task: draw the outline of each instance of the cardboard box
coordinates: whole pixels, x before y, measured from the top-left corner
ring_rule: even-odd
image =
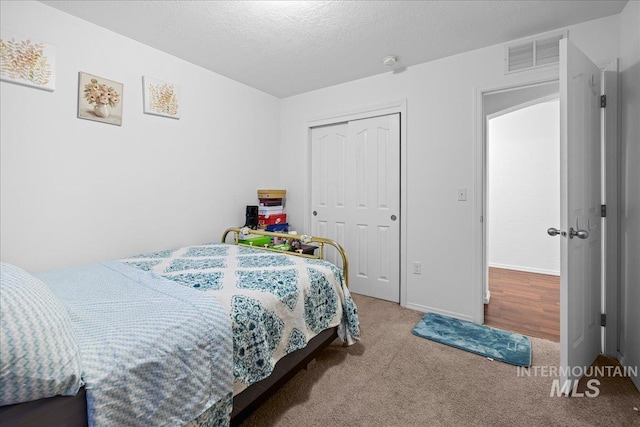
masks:
[[[284,212],[282,205],[277,205],[279,206],[269,206],[271,207],[264,206],[260,206],[258,210],[258,214],[260,215],[267,216],[279,214],[283,214]]]
[[[268,189],[260,189],[258,190],[257,191],[259,200],[260,199],[284,199],[286,196],[286,190]]]
[[[271,199],[267,198],[261,198],[263,199],[259,199],[259,206],[262,207],[276,206],[280,206],[284,207],[284,204],[283,199],[279,198],[275,198]]]
[[[268,216],[262,215],[258,215],[258,225],[261,227],[265,227],[268,225],[278,224],[282,224],[287,223],[287,214],[283,213],[283,214],[270,215]]]

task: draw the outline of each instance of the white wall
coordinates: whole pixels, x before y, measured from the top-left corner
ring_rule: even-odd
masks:
[[[541,103],[489,119],[487,144],[488,186],[488,266],[547,274],[560,275],[560,239],[548,237],[546,230],[550,227],[560,227],[560,148],[559,99]]]
[[[475,97],[479,89],[526,82],[533,76],[526,72],[504,77],[502,44],[407,68],[404,72],[380,75],[277,101],[273,97],[36,2],[1,1],[0,26],[57,46],[57,88],[51,93],[2,82],[0,86],[0,254],[3,260],[33,271],[131,255],[138,252],[217,240],[223,228],[243,222],[245,204],[254,203],[256,187],[281,187],[287,189],[287,211],[295,228],[302,229],[308,221],[304,216],[308,197],[308,177],[304,170],[308,157],[308,119],[406,99],[407,103],[407,132],[404,137],[407,210],[400,215],[412,232],[402,247],[406,262],[401,267],[407,286],[407,301],[414,309],[433,307],[468,319],[473,311],[473,238],[478,219],[473,217],[474,190]],[[77,71],[84,71],[124,83],[124,118],[122,127],[76,119]],[[618,56],[621,32],[619,15],[569,27],[569,38],[597,63],[604,64]],[[182,85],[184,114],[180,121],[142,114],[141,75],[150,75]],[[637,79],[637,2],[629,2],[624,14],[623,41],[627,53],[621,64],[627,80],[621,91],[631,91],[631,79]],[[626,182],[637,182],[638,147],[637,94],[626,115],[626,158],[634,160],[624,171]],[[637,284],[639,273],[631,255],[638,253],[638,232],[627,225],[627,283]],[[627,310],[627,329],[637,336],[637,311]],[[407,263],[422,261],[423,275],[407,275]],[[456,202],[456,187],[468,187],[468,202]],[[630,211],[640,200],[635,192],[625,199]],[[280,176],[274,172],[254,174],[280,162]],[[638,285],[625,288],[637,304]],[[637,364],[639,351],[626,350]],[[239,159],[248,173],[238,173]],[[290,161],[302,164],[292,171]]]
[[[4,82],[0,83],[1,97],[0,249],[2,260],[33,271],[129,256],[136,253],[219,240],[224,228],[244,224],[244,205],[257,203],[256,188],[278,186],[276,175],[254,173],[278,162],[279,100],[271,96],[37,2],[17,2],[1,1],[1,27],[52,44],[57,48],[56,89],[53,93]],[[124,83],[123,122],[121,127],[76,118],[79,70]],[[147,75],[179,84],[182,90],[183,118],[177,120],[142,114],[142,75]]]
[[[497,45],[411,67],[402,72],[383,74],[284,99],[281,108],[281,136],[280,155],[283,162],[300,162],[304,165],[308,160],[308,120],[318,117],[403,100],[407,101],[407,127],[402,146],[407,159],[404,171],[408,186],[402,190],[407,205],[400,217],[410,229],[409,237],[403,242],[404,262],[400,267],[406,286],[407,306],[423,310],[434,310],[469,319],[476,309],[473,295],[482,291],[474,274],[474,234],[479,226],[479,218],[474,218],[474,204],[478,195],[474,192],[476,97],[480,89],[526,82],[533,77],[530,72],[516,73],[506,77],[503,72],[503,45]],[[619,16],[613,16],[569,27],[569,36],[576,45],[598,63],[607,63],[618,56],[619,38]],[[302,223],[309,202],[308,177],[304,174],[292,174],[288,168],[281,173],[282,183],[288,192],[287,209],[298,229],[307,224]],[[408,274],[408,265],[416,261],[423,262],[422,275]],[[468,187],[468,202],[457,202],[457,187]]]
[[[620,321],[620,339],[619,346],[623,364],[630,366],[640,367],[640,207],[640,1],[629,1],[620,16],[621,27],[620,72],[620,99],[621,113],[620,122],[621,190],[620,223],[621,284],[619,317]],[[640,379],[636,376],[633,381],[640,390]]]

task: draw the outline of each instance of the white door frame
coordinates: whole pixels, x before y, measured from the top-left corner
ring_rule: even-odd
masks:
[[[561,94],[559,93],[544,96],[527,101],[507,108],[485,116],[485,135],[483,151],[483,155],[485,159],[484,164],[485,171],[484,176],[484,181],[482,187],[483,192],[481,196],[485,207],[483,217],[483,239],[484,245],[483,260],[484,264],[483,285],[483,303],[488,305],[490,298],[490,291],[488,281],[488,275],[489,261],[487,260],[488,252],[486,246],[491,232],[488,228],[488,216],[486,210],[489,202],[487,198],[488,193],[487,189],[489,168],[487,167],[486,158],[488,150],[489,137],[488,128],[488,124],[491,119],[535,105],[554,100],[559,100]],[[509,90],[518,90],[539,85],[528,85],[519,87]],[[553,82],[559,82],[556,80]]]
[[[607,106],[603,119],[604,153],[603,176],[607,208],[606,235],[603,241],[603,250],[606,258],[603,265],[604,283],[603,308],[607,316],[607,327],[603,339],[604,353],[612,357],[618,357],[618,338],[617,305],[619,297],[619,289],[617,263],[618,227],[617,217],[618,213],[617,140],[617,83],[618,59],[600,67],[605,73],[605,84],[607,99]],[[553,67],[546,70],[527,72],[495,84],[475,89],[475,123],[474,178],[473,187],[476,195],[474,205],[473,245],[474,249],[473,272],[473,321],[480,324],[484,323],[484,288],[486,257],[485,245],[486,233],[486,204],[483,199],[486,172],[485,167],[485,149],[486,127],[483,105],[483,96],[488,93],[547,83],[559,80],[558,67]]]
[[[305,188],[304,229],[311,229],[311,214],[312,210],[311,191],[311,141],[311,129],[315,127],[340,123],[361,119],[398,113],[400,114],[400,209],[399,215],[400,223],[400,246],[399,251],[400,257],[399,261],[400,275],[400,305],[406,308],[406,288],[407,274],[406,249],[407,221],[406,222],[407,206],[406,194],[407,182],[406,166],[407,162],[407,136],[406,99],[395,102],[362,107],[346,111],[326,114],[306,119],[307,135],[307,184]]]
[[[473,188],[475,193],[473,211],[473,245],[474,251],[473,270],[473,289],[472,293],[473,303],[472,316],[474,323],[484,324],[484,311],[485,267],[487,263],[485,246],[487,229],[485,220],[487,216],[486,205],[484,198],[486,182],[486,121],[483,103],[483,98],[485,94],[522,88],[550,83],[559,80],[558,66],[549,69],[518,75],[507,81],[475,89],[475,124],[474,177]]]
[[[603,312],[607,314],[607,325],[604,331],[603,344],[604,354],[613,358],[619,358],[618,347],[618,305],[620,284],[618,274],[618,187],[618,120],[617,116],[618,90],[618,58],[610,63],[600,67],[604,72],[603,82],[607,100],[607,104],[601,126],[605,143],[602,154],[603,162],[603,170],[602,174],[605,191],[603,203],[607,205],[607,217],[603,225],[604,234],[602,247],[605,255],[605,261],[602,267],[605,284],[604,294],[602,298]]]

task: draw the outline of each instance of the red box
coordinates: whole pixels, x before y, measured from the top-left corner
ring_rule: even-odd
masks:
[[[266,215],[258,215],[258,224],[260,227],[264,227],[268,225],[287,223],[287,216],[284,212],[283,214],[277,214],[265,216]]]

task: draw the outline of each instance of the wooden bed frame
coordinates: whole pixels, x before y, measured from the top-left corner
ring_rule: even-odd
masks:
[[[231,426],[239,425],[280,388],[316,357],[321,352],[337,338],[337,326],[320,333],[309,341],[306,347],[295,351],[285,356],[276,363],[274,370],[270,376],[250,386],[234,397]],[[72,427],[88,427],[86,396],[86,392],[83,386],[75,397],[60,396],[12,405],[0,407],[0,425],[4,427],[29,427],[45,425]],[[251,246],[238,242],[240,236],[250,234],[264,235],[299,241],[303,243],[316,243],[318,247],[317,254],[308,254],[286,251],[287,254],[308,258],[321,259],[323,255],[323,246],[327,244],[334,246],[342,257],[344,281],[347,285],[348,261],[342,246],[332,240],[304,235],[294,235],[269,232],[262,230],[252,230],[245,227],[227,229],[222,236],[222,242],[225,242],[229,233],[234,233],[236,245]],[[250,246],[255,248],[274,251],[280,250],[266,247]]]

